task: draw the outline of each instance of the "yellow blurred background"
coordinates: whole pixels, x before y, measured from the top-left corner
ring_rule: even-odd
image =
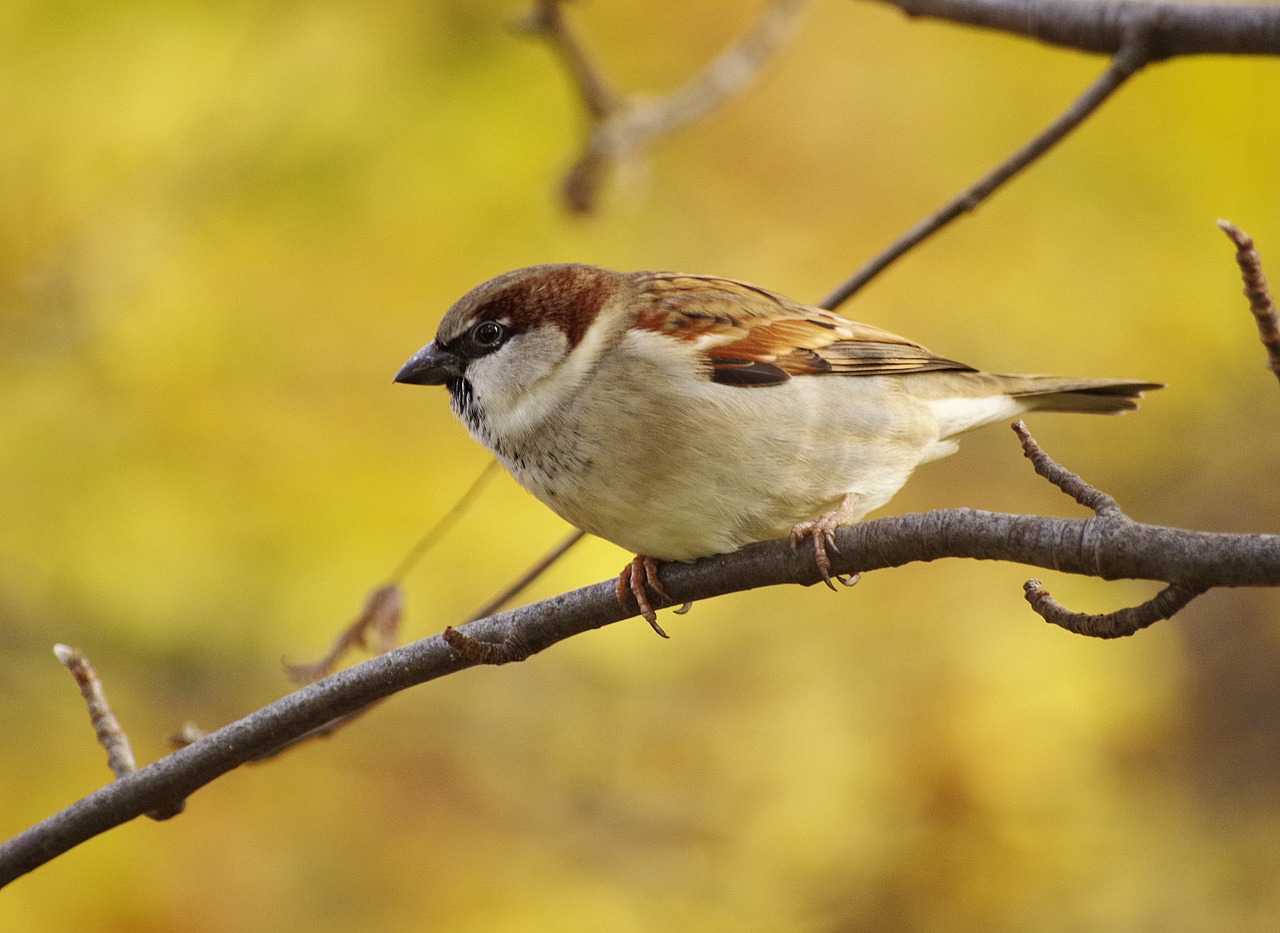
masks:
[[[750,90],[610,182],[596,217],[567,217],[555,195],[584,130],[580,106],[548,48],[509,29],[520,2],[6,2],[0,14],[0,836],[8,837],[104,783],[108,774],[71,681],[49,650],[59,640],[89,653],[143,762],[165,753],[164,737],[186,718],[213,729],[287,692],[279,661],[317,656],[422,531],[446,511],[487,462],[434,391],[390,384],[454,299],[486,277],[528,263],[566,260],[733,275],[815,302],[868,257],[1042,128],[1104,67],[1104,60],[903,16],[877,4],[822,1]],[[1026,567],[953,561],[870,574],[851,592],[788,588],[737,595],[663,617],[668,643],[637,619],[575,639],[521,665],[467,672],[403,694],[343,734],[216,781],[170,823],[135,822],[87,843],[0,892],[0,929],[22,931],[1042,930],[1275,930],[1280,907],[1280,593],[1213,591],[1172,621],[1116,644],[1077,638],[1043,624],[1021,600]],[[1206,57],[1154,66],[1027,176],[903,261],[842,309],[984,369],[1159,379],[1171,385],[1125,419],[1036,417],[1030,425],[1051,455],[1118,497],[1135,519],[1218,531],[1278,531],[1279,392],[1264,363],[1219,216],[1252,232],[1280,281],[1280,62]],[[504,476],[407,582],[406,638],[423,638],[464,617],[565,534],[566,526]],[[571,4],[569,14],[624,88],[673,89],[751,21],[762,3],[727,0],[671,5],[622,0]],[[885,512],[956,506],[1073,515],[1081,510],[1030,472],[1010,432],[992,427],[916,477]],[[591,540],[534,588],[536,598],[614,575],[629,555]],[[1048,588],[1075,609],[1101,611],[1144,600],[1156,587],[1044,575]]]

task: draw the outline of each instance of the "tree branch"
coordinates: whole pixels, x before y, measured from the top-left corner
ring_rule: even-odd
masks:
[[[1280,7],[1275,4],[1223,4],[1139,2],[1132,0],[1103,0],[1096,2],[1049,0],[873,0],[900,8],[907,16],[932,18],[1025,36],[1049,44],[1098,53],[1117,53],[1127,46],[1134,31],[1142,33],[1150,47],[1150,61],[1195,54],[1280,54]]]
[[[945,558],[1004,560],[1107,579],[1137,578],[1179,583],[1185,587],[1232,586],[1280,586],[1280,536],[1224,534],[1181,530],[1130,522],[1042,517],[956,509],[896,516],[843,527],[837,533],[838,554],[832,555],[832,572],[850,574]],[[484,659],[459,655],[440,634],[381,655],[310,685],[104,787],[0,846],[0,886],[92,837],[150,811],[172,807],[199,788],[248,761],[262,757],[297,737],[397,691],[472,667]],[[496,646],[519,645],[522,653],[533,655],[564,639],[636,615],[618,604],[612,579],[463,626],[458,630],[476,642]],[[753,545],[732,554],[661,567],[662,582],[673,604],[768,586],[817,583],[822,580],[811,555],[794,553],[786,539]]]

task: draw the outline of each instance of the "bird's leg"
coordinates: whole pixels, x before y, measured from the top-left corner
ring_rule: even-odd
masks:
[[[854,515],[854,504],[857,499],[857,493],[850,492],[845,495],[836,509],[821,515],[818,519],[795,524],[790,533],[790,543],[793,550],[797,549],[800,542],[807,537],[813,541],[816,563],[825,584],[835,591],[830,572],[831,564],[827,552],[828,548],[839,553],[834,538],[835,530],[841,525],[850,521]]]
[[[616,590],[619,603],[625,608],[628,602],[628,597],[633,597],[642,615],[658,635],[664,638],[669,637],[658,623],[655,611],[650,603],[647,590],[651,590],[665,601],[670,601],[657,576],[657,561],[648,556],[636,555],[632,561],[624,567],[619,576]]]

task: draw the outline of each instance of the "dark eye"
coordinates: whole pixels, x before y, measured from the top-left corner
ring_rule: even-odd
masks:
[[[476,324],[471,331],[471,340],[478,348],[487,349],[494,349],[502,342],[506,335],[506,331],[503,325],[493,320],[485,320]]]

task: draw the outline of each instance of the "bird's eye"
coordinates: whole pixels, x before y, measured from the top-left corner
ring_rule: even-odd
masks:
[[[494,349],[500,344],[506,335],[506,331],[503,325],[493,320],[485,320],[476,324],[471,331],[471,338],[475,346],[486,349]]]

